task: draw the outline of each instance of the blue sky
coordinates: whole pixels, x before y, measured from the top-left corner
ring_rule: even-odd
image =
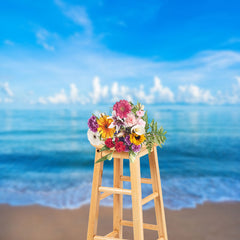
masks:
[[[0,107],[5,106],[22,107],[31,106],[35,107],[44,106],[93,104],[110,102],[123,98],[141,101],[145,103],[230,104],[240,104],[240,5],[239,1],[164,1],[64,1],[60,0],[36,1],[25,0],[21,1],[14,0],[0,2]]]

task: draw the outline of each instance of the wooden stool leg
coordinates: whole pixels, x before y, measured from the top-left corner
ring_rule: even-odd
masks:
[[[159,239],[168,240],[167,233],[166,225],[164,208],[163,201],[161,184],[159,168],[157,152],[157,148],[155,146],[153,150],[149,156],[149,160],[151,175],[152,180],[152,184],[153,192],[158,192],[158,197],[154,199],[156,219],[158,227],[158,235]]]
[[[103,162],[101,162],[94,165],[93,179],[92,184],[91,202],[90,206],[89,215],[88,227],[87,240],[92,240],[94,239],[94,235],[96,235],[97,229],[98,220],[99,208],[100,197],[99,186],[101,186],[102,180],[103,166]],[[96,149],[95,156],[95,162],[99,159],[101,158],[102,154],[101,152],[97,152],[97,150]]]
[[[123,203],[123,195],[121,194],[114,194],[113,197],[113,231],[116,231],[117,233],[116,237],[121,238],[122,238],[122,226],[120,223],[122,219]],[[123,174],[123,159],[119,158],[115,158],[114,161],[114,184],[113,182],[114,188],[123,188],[123,183],[120,178]]]
[[[140,160],[138,156],[133,163],[129,161],[130,165],[131,184],[132,198],[132,208],[133,224],[134,240],[144,240],[143,223],[142,201],[141,179],[140,166]]]

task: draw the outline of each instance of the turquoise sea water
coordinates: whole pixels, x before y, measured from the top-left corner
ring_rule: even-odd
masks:
[[[107,106],[89,106],[78,110],[0,110],[0,203],[7,203],[13,205],[23,205],[38,204],[58,208],[76,208],[90,201],[92,176],[93,172],[94,149],[87,140],[87,120],[93,112],[100,110],[109,112]],[[227,200],[240,201],[240,107],[220,106],[155,106],[147,106],[150,119],[154,117],[168,132],[167,141],[163,149],[158,149],[159,161],[165,207],[172,209],[179,209],[187,207],[193,207],[206,201],[218,202]],[[112,185],[112,161],[106,161],[103,178],[103,185]],[[148,161],[145,156],[141,161],[142,177],[150,177]],[[143,185],[143,197],[151,192],[151,185]],[[128,160],[124,160],[124,174],[129,175]],[[126,207],[131,207],[131,197],[126,197],[123,202]],[[112,197],[103,200],[103,205],[112,205]],[[154,202],[150,202],[146,207],[152,207]],[[130,187],[127,183],[125,187]]]

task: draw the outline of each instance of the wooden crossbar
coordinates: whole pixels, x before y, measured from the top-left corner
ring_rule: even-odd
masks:
[[[104,236],[105,237],[117,237],[115,236],[119,233],[117,231],[113,231]]]
[[[143,199],[142,200],[142,205],[146,204],[147,203],[157,197],[158,197],[158,193],[156,192],[153,193],[149,195]]]
[[[115,194],[120,194],[131,195],[132,193],[132,191],[128,189],[115,188],[111,187],[106,187],[100,186],[99,189],[100,192]]]
[[[105,192],[100,195],[100,200],[102,200],[111,195],[113,194],[111,193],[109,193]]]
[[[158,226],[153,224],[151,224],[143,223],[143,228],[150,230],[158,231]],[[131,221],[125,220],[121,220],[121,223],[120,224],[124,226],[133,227],[133,222]]]
[[[152,179],[148,178],[141,178],[141,183],[150,184],[152,184]],[[131,182],[131,180],[129,176],[120,176],[121,181],[124,181]]]
[[[94,240],[126,240],[128,239],[116,238],[110,237],[100,236],[96,236],[98,235],[94,236]]]

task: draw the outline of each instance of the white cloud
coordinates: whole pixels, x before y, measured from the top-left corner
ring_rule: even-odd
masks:
[[[154,82],[150,90],[149,94],[145,93],[145,89],[144,85],[141,84],[139,89],[136,90],[136,95],[137,99],[139,99],[147,103],[155,103],[160,102],[164,103],[168,102],[171,103],[175,101],[174,97],[174,93],[172,92],[170,88],[163,86],[160,79],[156,75],[154,78]]]
[[[157,77],[155,77],[154,80],[154,85],[151,89],[150,91],[153,97],[153,101],[156,102],[174,102],[174,93],[169,89],[171,88],[165,87],[163,86],[160,79]],[[156,93],[156,97],[155,95]]]
[[[79,91],[76,85],[72,83],[70,85],[70,97],[69,97],[71,102],[73,103],[77,103],[86,104],[89,100],[88,98],[82,95],[82,96],[79,95]]]
[[[8,82],[4,82],[6,83],[0,83],[0,88],[6,96],[11,97],[13,97],[14,93],[13,95],[13,92],[10,87]]]
[[[70,100],[74,103],[78,102],[79,101],[78,90],[78,89],[75,84],[71,83],[73,84],[70,84]]]
[[[119,86],[118,82],[114,82],[111,88],[112,100],[113,102],[117,101],[121,99],[125,99],[129,101],[133,101],[133,100],[130,89],[129,88],[129,87],[123,85]]]
[[[39,29],[36,33],[37,43],[43,47],[45,49],[49,51],[54,51],[55,49],[53,45],[48,42],[51,41],[55,38],[56,38],[56,34],[48,32],[47,30],[42,28],[43,29]]]
[[[202,103],[213,104],[215,101],[215,99],[211,94],[209,90],[202,89],[199,87],[195,85],[191,84],[192,85],[187,85],[179,86],[178,89],[178,100],[179,102],[190,103]]]
[[[237,88],[240,89],[240,76],[236,76],[237,84]]]
[[[0,98],[0,102],[7,103],[12,103],[13,101],[13,96],[14,96],[13,92],[10,87],[8,82],[4,82],[6,83],[0,83],[0,93],[2,96],[2,98]]]
[[[236,79],[236,83],[234,85],[233,83],[232,89],[232,93],[225,98],[227,98],[227,102],[231,104],[235,104],[240,103],[240,76],[236,76],[235,79]]]
[[[61,91],[53,96],[51,96],[47,98],[49,102],[55,104],[59,104],[63,103],[64,104],[68,103],[68,98],[66,94],[64,89],[61,89]]]
[[[145,88],[143,84],[141,84],[139,89],[138,89],[136,94],[137,94],[139,100],[144,102],[147,103],[152,103],[153,101],[153,95],[149,94],[146,94],[145,92]]]
[[[55,3],[60,7],[64,14],[66,16],[72,20],[74,22],[84,28],[86,33],[89,34],[93,33],[92,32],[92,24],[90,19],[89,18],[85,8],[83,6],[66,4],[66,3],[60,0],[55,0]]]
[[[93,92],[89,93],[90,96],[92,100],[92,103],[95,104],[100,102],[100,100],[101,100],[105,101],[108,96],[109,87],[107,86],[101,86],[100,80],[99,77],[95,77],[93,80],[93,84],[92,82],[93,88]]]
[[[38,103],[43,104],[47,104],[47,100],[43,97],[39,97],[38,99]]]
[[[174,94],[171,89],[163,85],[160,79],[157,77],[154,78],[153,84],[150,83],[146,84],[151,86],[147,93],[146,89],[146,85],[141,84],[139,87],[135,87],[131,88],[118,82],[114,82],[108,85],[102,85],[100,81],[99,77],[93,78],[92,84],[93,90],[89,92],[90,99],[82,94],[79,94],[79,90],[76,84],[72,83],[71,82],[70,87],[69,96],[63,88],[59,93],[52,96],[44,97],[39,97],[37,102],[41,104],[73,104],[77,103],[84,104],[89,103],[93,104],[102,103],[108,103],[118,101],[121,99],[126,99],[133,102],[139,100],[140,102],[149,104],[156,103],[180,103],[197,104],[201,103],[208,104],[235,104],[240,103],[240,77],[236,76],[236,82],[233,86],[231,94],[224,94],[219,90],[215,96],[212,95],[209,89],[203,89],[196,85],[191,84],[189,85],[182,85],[178,86],[178,90],[176,98]]]
[[[155,76],[153,86],[151,87],[148,94],[145,91],[145,87],[142,83],[139,88],[138,86],[131,88],[117,82],[113,82],[112,85],[108,85],[102,86],[99,78],[95,77],[93,80],[93,90],[90,94],[93,104],[101,102],[107,102],[111,101],[113,102],[117,101],[121,99],[126,99],[129,101],[139,100],[145,103],[166,102],[174,102],[174,95],[170,88],[163,86],[159,78]]]
[[[80,97],[79,92],[79,91],[77,87],[74,83],[71,83],[70,86],[69,96],[66,94],[65,89],[61,89],[61,91],[53,96],[43,97],[42,96],[38,98],[37,102],[41,104],[59,104],[76,103],[85,104],[89,102],[89,99],[86,97],[82,95]]]

